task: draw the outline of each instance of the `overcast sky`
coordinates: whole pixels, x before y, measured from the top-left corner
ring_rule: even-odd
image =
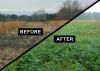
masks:
[[[100,12],[100,2],[99,2],[86,11],[87,12]]]
[[[62,3],[66,0],[0,0],[0,10],[31,10],[29,11],[34,10],[32,11],[37,10],[42,8],[51,10],[55,10],[62,5]],[[80,2],[86,4],[90,4],[92,2],[97,1],[95,0],[77,0]]]

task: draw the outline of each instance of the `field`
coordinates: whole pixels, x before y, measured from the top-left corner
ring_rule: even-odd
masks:
[[[58,27],[63,24],[64,24],[65,21],[48,21],[46,25],[44,22],[34,22],[33,20],[33,22],[17,21],[8,21],[6,22],[0,22],[0,68],[4,66],[10,62],[24,52],[39,41],[44,37],[53,31]],[[42,36],[18,36],[18,28],[29,28],[27,27],[32,28],[43,28],[44,32],[44,35]]]
[[[29,52],[23,56],[18,60],[13,63],[3,70],[4,71],[36,71],[100,71],[100,21],[93,20],[82,21],[82,20],[80,21],[74,21],[71,23],[65,26],[60,30],[41,43]],[[71,44],[65,43],[58,43],[58,44],[53,42],[53,35],[75,35],[76,37],[76,42]]]

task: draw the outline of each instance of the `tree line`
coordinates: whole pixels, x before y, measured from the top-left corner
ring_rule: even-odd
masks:
[[[0,12],[0,21],[11,21],[9,20],[13,21],[17,20],[26,21],[45,21],[57,19],[58,20],[68,20],[72,18],[72,17],[76,15],[84,9],[81,7],[81,2],[80,4],[77,0],[73,1],[71,0],[67,0],[63,2],[62,6],[57,13],[52,14],[50,13],[46,13],[45,10],[39,10],[39,11],[35,13],[30,16],[26,15],[19,15],[21,16],[13,14],[12,15],[6,14],[1,14]]]
[[[80,19],[85,20],[96,20],[94,19],[99,20],[100,20],[100,13],[99,12],[95,12],[91,13],[92,12],[86,12],[88,13],[84,13],[77,18],[78,20],[82,20]]]
[[[7,15],[3,14],[0,14],[0,21],[17,21],[15,20],[24,21],[45,21],[44,16],[38,15],[33,14],[33,15],[30,16],[26,15],[18,15],[14,14],[10,15],[5,14]],[[55,18],[56,14],[45,14],[46,21],[47,20],[51,20]]]

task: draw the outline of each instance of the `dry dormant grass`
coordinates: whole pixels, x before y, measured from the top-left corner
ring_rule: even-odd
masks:
[[[22,21],[9,21],[7,22],[0,22],[0,33],[6,32],[12,30],[22,27],[24,27],[26,22]]]
[[[27,50],[27,48],[23,48],[16,50],[12,48],[7,48],[9,47],[6,48],[1,50],[0,48],[0,68],[1,68],[5,65],[7,64],[11,61],[17,57],[22,53]]]
[[[9,31],[15,30],[16,29],[25,27],[34,28],[43,28],[45,32],[46,31],[53,31],[51,30],[55,29],[65,23],[67,21],[59,20],[55,20],[53,21],[48,21],[47,24],[43,22],[32,22],[18,21],[10,21],[4,22],[0,22],[0,33],[7,33]]]

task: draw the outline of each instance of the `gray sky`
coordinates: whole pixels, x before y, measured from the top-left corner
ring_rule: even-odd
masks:
[[[44,9],[49,12],[55,12],[59,10],[59,9],[62,5],[64,1],[67,1],[65,0],[0,0],[0,11],[33,11],[34,12],[40,9]],[[86,6],[91,4],[92,3],[96,1],[97,0],[77,0],[80,2],[84,5],[86,5]]]
[[[100,12],[100,2],[99,2],[86,11],[87,12]]]

